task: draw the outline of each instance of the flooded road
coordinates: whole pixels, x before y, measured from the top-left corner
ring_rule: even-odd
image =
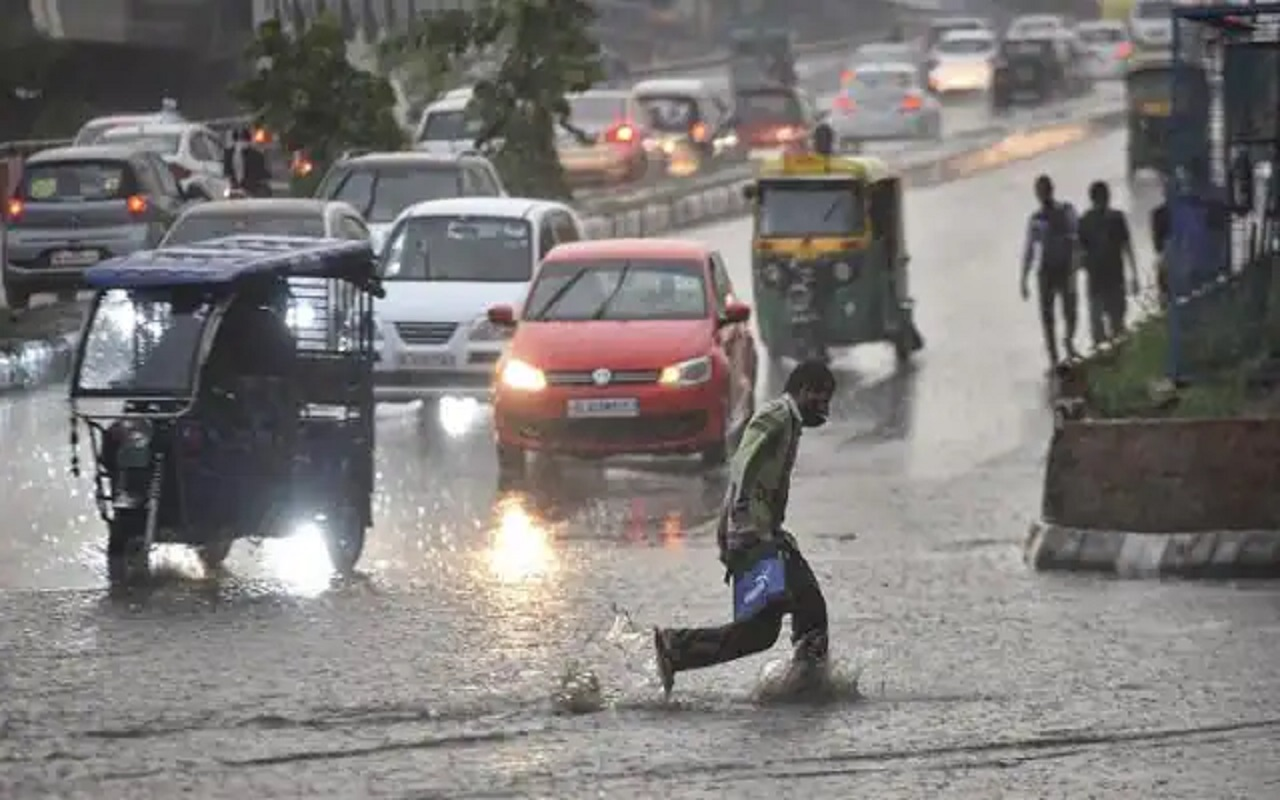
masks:
[[[679,678],[672,703],[662,701],[652,670],[648,625],[725,620],[730,608],[709,528],[724,478],[682,461],[569,464],[536,473],[528,492],[500,492],[484,410],[450,405],[443,419],[422,421],[414,408],[386,407],[380,418],[378,519],[358,579],[332,586],[318,541],[236,546],[225,575],[203,578],[189,554],[165,551],[155,582],[114,598],[103,590],[102,533],[83,484],[67,478],[66,409],[57,393],[7,400],[0,410],[6,457],[0,549],[0,797],[543,797],[547,798],[1024,797],[1272,798],[1280,795],[1280,644],[1280,587],[1137,582],[1031,575],[1021,566],[1019,545],[1039,501],[1040,464],[1050,428],[1035,307],[1018,297],[1018,258],[1035,175],[1050,172],[1065,198],[1081,203],[1089,180],[1106,177],[1124,207],[1123,135],[1115,135],[964,182],[908,193],[907,209],[917,316],[928,345],[915,367],[898,375],[888,349],[868,348],[841,358],[833,424],[805,436],[788,521],[828,593],[834,654],[861,688],[820,705],[765,705],[752,699],[761,669],[785,651]],[[738,221],[687,232],[723,250],[739,294],[749,296],[748,225]],[[597,713],[572,714],[553,698],[564,674],[589,670],[600,679],[602,698],[576,697]],[[1134,221],[1145,262],[1148,197]]]

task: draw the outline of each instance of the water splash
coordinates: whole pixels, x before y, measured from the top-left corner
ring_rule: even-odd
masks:
[[[864,697],[858,686],[866,664],[833,657],[816,665],[808,660],[789,656],[768,662],[762,669],[751,694],[751,701],[759,705],[798,703],[828,704],[856,702]]]
[[[637,694],[651,695],[659,691],[659,685],[649,632],[636,623],[628,611],[614,605],[609,626],[603,632],[588,636],[581,649],[581,657],[568,661],[551,693],[552,708],[556,713],[577,714],[598,712],[635,698]]]

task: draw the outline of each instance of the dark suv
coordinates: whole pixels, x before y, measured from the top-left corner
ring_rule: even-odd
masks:
[[[83,270],[101,260],[156,246],[186,201],[170,170],[158,155],[126,146],[76,146],[39,151],[23,164],[21,179],[13,194],[3,201],[3,282],[8,305],[15,310],[25,309],[34,293],[55,293],[67,300],[83,287]]]
[[[348,203],[362,213],[368,224],[375,249],[380,248],[392,224],[402,211],[417,203],[431,200],[471,196],[506,196],[506,190],[489,159],[475,153],[446,154],[404,151],[363,154],[339,160],[328,171],[315,192],[316,198]]]

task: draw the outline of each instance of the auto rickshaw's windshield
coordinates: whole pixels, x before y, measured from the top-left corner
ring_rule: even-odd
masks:
[[[77,391],[124,396],[190,397],[193,389],[201,337],[213,305],[205,300],[176,304],[171,293],[112,290],[105,293],[98,304],[85,334],[83,359],[74,384]]]
[[[817,180],[761,182],[758,195],[758,234],[763,237],[792,238],[857,236],[865,230],[865,204],[862,184],[852,180],[840,180]]]
[[[644,121],[649,128],[662,133],[686,133],[700,118],[697,102],[693,97],[678,95],[648,95],[638,98]]]
[[[554,262],[545,264],[529,294],[524,311],[524,319],[536,321],[579,321],[602,320],[620,321],[704,319],[708,314],[707,293],[702,266],[695,261],[650,259],[640,260],[620,259],[602,262]]]
[[[526,282],[530,279],[534,262],[531,225],[524,219],[501,217],[430,216],[407,219],[395,230],[390,238],[382,271],[383,280],[390,281]]]

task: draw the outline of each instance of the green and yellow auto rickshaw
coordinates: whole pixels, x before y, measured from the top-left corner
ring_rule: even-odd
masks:
[[[758,326],[765,347],[773,357],[829,359],[829,349],[883,341],[892,345],[901,362],[924,346],[913,319],[913,304],[908,293],[908,261],[902,216],[902,183],[879,158],[831,156],[829,148],[815,148],[815,153],[789,154],[761,164],[755,181],[745,191],[753,206],[753,286]]]
[[[1164,176],[1170,173],[1171,138],[1175,136],[1175,127],[1180,126],[1183,137],[1195,130],[1203,131],[1203,147],[1195,146],[1195,150],[1207,150],[1207,119],[1209,96],[1208,80],[1203,69],[1192,64],[1175,62],[1168,54],[1152,54],[1132,59],[1126,72],[1126,89],[1128,116],[1128,174],[1131,179],[1142,169],[1151,169]],[[1190,119],[1180,120],[1175,116],[1174,99],[1175,87],[1180,96],[1179,106],[1188,110],[1203,109],[1204,118],[1198,121]]]

